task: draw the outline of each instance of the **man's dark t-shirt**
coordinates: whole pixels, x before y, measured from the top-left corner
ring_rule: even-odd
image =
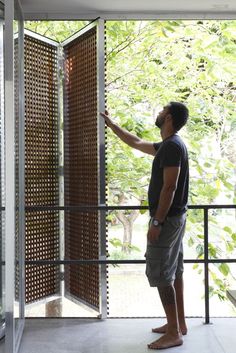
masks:
[[[189,186],[189,169],[187,148],[181,138],[177,135],[173,135],[166,139],[160,143],[153,143],[154,147],[157,151],[153,161],[152,169],[151,178],[149,186],[148,195],[149,206],[150,216],[154,216],[156,210],[158,206],[161,190],[163,186],[163,169],[166,167],[180,166],[180,172],[177,187],[173,201],[168,213],[168,216],[172,216],[179,215],[183,214],[187,209],[188,194]]]

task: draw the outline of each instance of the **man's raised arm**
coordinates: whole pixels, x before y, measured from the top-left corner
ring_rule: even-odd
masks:
[[[151,155],[155,155],[156,151],[152,143],[145,141],[134,135],[130,133],[113,122],[109,116],[108,110],[104,112],[106,113],[100,113],[102,117],[103,117],[105,121],[107,126],[124,142],[131,147]]]

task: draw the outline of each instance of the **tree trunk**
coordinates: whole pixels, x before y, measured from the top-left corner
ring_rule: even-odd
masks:
[[[131,252],[132,238],[133,226],[134,222],[137,218],[139,214],[139,212],[138,210],[134,210],[129,214],[125,215],[124,212],[120,211],[118,211],[117,216],[118,219],[122,224],[124,228],[123,239],[122,251],[128,254],[129,253]]]

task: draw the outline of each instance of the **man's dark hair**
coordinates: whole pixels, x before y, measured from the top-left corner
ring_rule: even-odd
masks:
[[[172,117],[173,122],[173,126],[177,132],[178,131],[186,124],[189,114],[188,108],[182,103],[178,102],[170,102],[168,106],[169,107],[169,111]]]

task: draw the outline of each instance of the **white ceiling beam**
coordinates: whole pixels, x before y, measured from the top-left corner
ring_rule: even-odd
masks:
[[[81,12],[75,13],[43,13],[25,12],[24,15],[25,20],[93,20],[99,17],[105,20],[153,20],[157,19],[162,20],[182,20],[193,20],[202,19],[206,20],[210,19],[227,20],[232,20],[236,19],[236,11],[216,11],[194,12],[168,11],[162,12],[157,12],[146,13],[116,12],[89,12],[85,13]]]

